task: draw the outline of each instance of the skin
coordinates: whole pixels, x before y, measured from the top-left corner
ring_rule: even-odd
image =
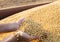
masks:
[[[23,22],[24,18],[20,19],[19,20],[19,21],[11,23],[5,24],[0,24],[0,33],[3,32],[8,32],[17,30],[21,24]]]
[[[33,36],[31,36],[28,34],[21,31],[20,31],[16,32],[16,33],[9,36],[3,39],[1,42],[21,42],[26,41],[24,42],[29,42],[34,39],[37,39],[37,37]]]

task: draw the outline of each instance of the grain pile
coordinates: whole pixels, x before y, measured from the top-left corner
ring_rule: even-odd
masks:
[[[16,16],[21,15],[23,17],[24,15],[25,19],[25,20],[20,27],[20,31],[21,30],[24,32],[28,33],[29,35],[38,36],[39,38],[37,42],[60,42],[60,1],[56,1],[56,2],[46,5],[37,7],[32,9],[27,10],[19,13],[15,14]],[[4,33],[0,35],[0,37],[1,41],[5,36],[6,38],[6,34],[8,37],[8,34],[12,34],[10,33]],[[3,20],[3,22],[8,20],[6,19],[4,19],[0,21],[0,24]],[[13,33],[15,32],[11,32]],[[13,16],[14,16],[14,15],[13,14]],[[34,40],[34,42],[35,42],[35,41]]]
[[[44,2],[51,2],[56,0],[0,0],[0,8],[4,8],[14,6],[19,6],[31,4],[36,4]]]
[[[22,24],[22,28],[25,28],[25,31],[23,31],[31,35],[33,35],[33,36],[38,36],[39,37],[39,41],[38,42],[60,42],[60,5],[59,2],[53,3],[54,4],[46,5],[47,6],[37,7],[37,8],[35,8],[35,11],[33,11],[33,13],[29,13],[32,14],[30,15],[27,20],[25,20],[25,22]],[[33,10],[34,10],[34,9]],[[31,10],[30,10],[31,11]]]

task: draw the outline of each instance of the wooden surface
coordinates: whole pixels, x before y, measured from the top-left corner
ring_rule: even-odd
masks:
[[[51,2],[56,0],[0,0],[0,8],[4,8],[14,6],[20,6],[24,5],[33,4],[44,2],[49,2],[50,1]]]
[[[35,7],[40,6],[51,3],[52,2],[42,2],[38,4],[33,4],[29,5],[21,6],[10,7],[2,9],[0,9],[0,19],[2,19],[11,15],[25,10]]]
[[[0,0],[0,19],[2,19],[10,15],[15,14],[15,13],[20,12],[27,9],[37,6],[44,3],[49,3],[57,0]]]

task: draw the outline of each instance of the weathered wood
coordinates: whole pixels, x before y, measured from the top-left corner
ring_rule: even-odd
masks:
[[[21,4],[23,5],[11,6],[9,7],[7,6],[0,9],[0,19],[2,19],[10,15],[14,14],[18,12],[20,12],[24,10],[29,9],[34,7],[39,6],[53,2],[51,1],[47,1],[43,2],[45,1],[39,2],[37,1],[39,0],[35,0],[38,2],[36,4],[34,0],[31,4],[31,1],[30,3],[26,2],[29,4],[23,4],[25,5]],[[4,6],[6,5],[1,4]],[[3,0],[2,4],[4,2]],[[15,5],[14,3],[13,5]],[[6,4],[7,4],[7,3],[6,2]]]

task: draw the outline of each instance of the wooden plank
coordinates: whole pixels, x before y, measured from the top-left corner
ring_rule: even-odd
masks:
[[[53,1],[48,1],[48,0],[45,1],[38,0],[34,1],[32,3],[31,2],[28,2],[26,4],[22,4],[20,3],[20,4],[18,3],[17,6],[13,3],[13,5],[11,4],[12,3],[6,0],[5,1],[3,0],[2,2],[0,0],[1,4],[0,5],[1,8],[0,8],[0,19],[2,19],[8,16],[17,13],[17,12],[21,12],[22,11],[30,8],[32,8],[37,6],[40,6],[45,4],[47,4]],[[4,2],[7,1],[7,3],[3,4]],[[8,6],[8,5],[11,4],[11,6]],[[3,7],[3,6],[6,6],[6,7]],[[7,4],[9,2],[9,4]],[[5,4],[7,4],[7,5],[5,5]],[[18,0],[17,0],[18,1]],[[13,1],[12,1],[13,2]],[[24,2],[24,1],[23,1]],[[37,1],[37,2],[36,2]],[[41,1],[41,2],[40,2]],[[1,5],[2,4],[2,5]],[[19,4],[19,5],[18,5]],[[21,5],[20,5],[21,4]]]

